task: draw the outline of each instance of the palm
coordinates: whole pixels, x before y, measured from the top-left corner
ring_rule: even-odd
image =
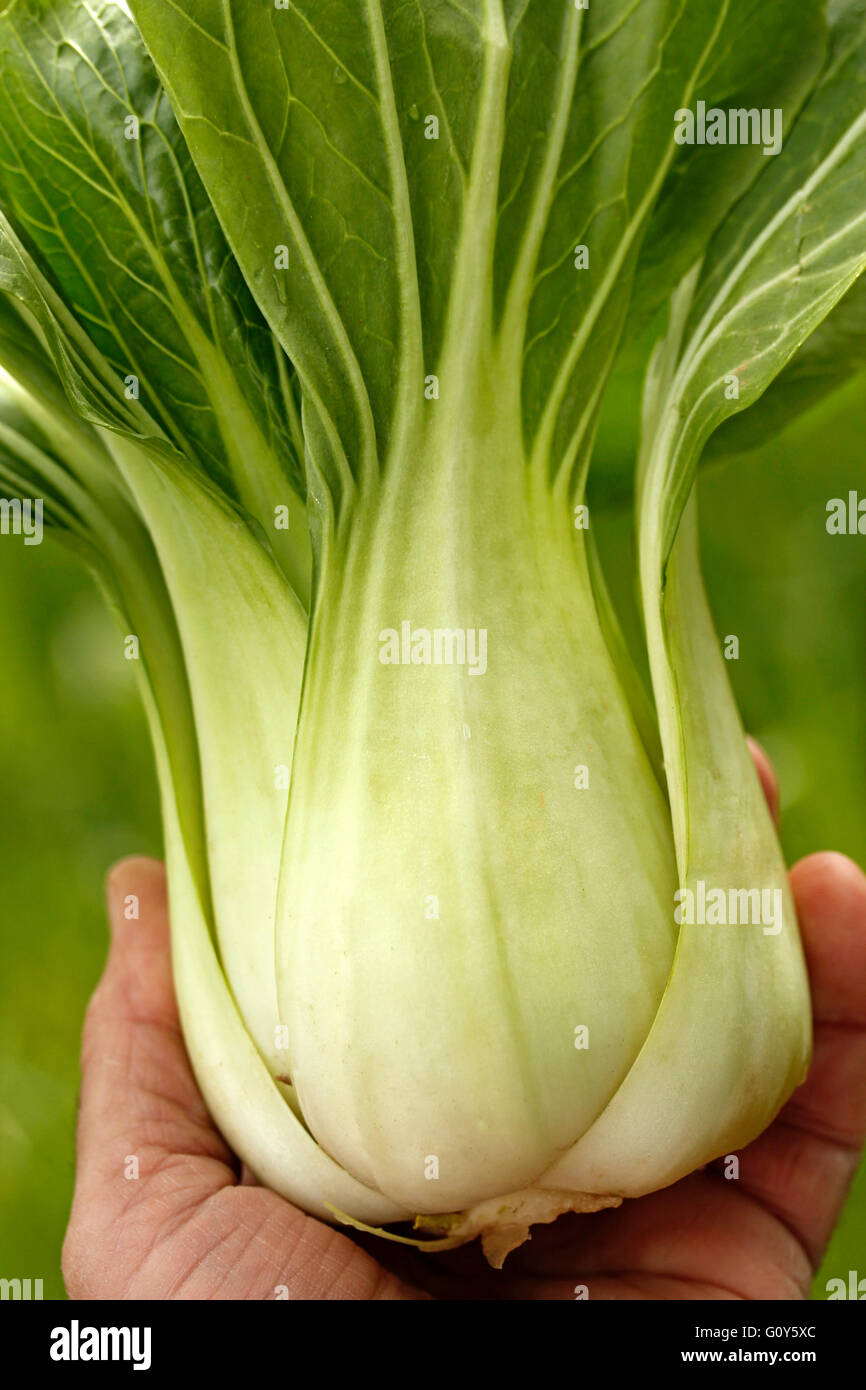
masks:
[[[366,1237],[357,1240],[303,1215],[270,1191],[239,1184],[231,1165],[199,1156],[164,1165],[145,1185],[132,1212],[125,1211],[114,1228],[101,1231],[100,1244],[113,1250],[111,1276],[99,1275],[99,1296],[137,1299],[190,1298],[396,1299],[428,1296],[451,1299],[574,1299],[587,1287],[593,1299],[652,1299],[803,1298],[808,1290],[812,1264],[799,1239],[763,1205],[714,1174],[696,1174],[668,1190],[595,1216],[561,1218],[552,1229],[537,1229],[527,1248],[511,1256],[503,1272],[489,1270],[477,1245],[441,1256],[394,1248],[378,1259]],[[86,1275],[79,1286],[78,1260],[69,1252],[66,1269],[72,1292],[91,1293]]]

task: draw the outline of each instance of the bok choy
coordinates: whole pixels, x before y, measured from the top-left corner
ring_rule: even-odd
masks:
[[[804,6],[799,0],[413,0],[184,0],[15,0],[0,9],[0,474],[8,499],[41,499],[47,526],[93,569],[136,656],[162,791],[177,994],[190,1058],[216,1122],[259,1179],[321,1218],[375,1228],[415,1220],[415,1242],[435,1251],[479,1236],[496,1264],[541,1220],[602,1208],[666,1185],[761,1133],[805,1074],[811,1041],[808,986],[784,862],[747,748],[700,576],[695,475],[706,449],[760,438],[821,391],[863,361],[860,274],[866,264],[866,13],[858,0]],[[634,483],[639,592],[651,691],[623,640],[593,538],[610,480],[592,464],[605,400],[637,362],[644,384]],[[685,143],[683,113],[717,113],[714,139]]]

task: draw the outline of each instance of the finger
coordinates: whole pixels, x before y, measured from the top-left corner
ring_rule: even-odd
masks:
[[[783,1117],[857,1156],[866,1137],[866,877],[856,864],[839,854],[822,853],[801,861],[791,873],[810,976],[815,1020],[815,1046],[813,1063],[807,1081],[794,1095]]]
[[[866,878],[853,862],[836,854],[817,854],[799,863],[791,875],[811,978],[815,1016],[814,1056],[807,1080],[794,1094],[774,1126],[741,1156],[741,1186],[774,1212],[798,1235],[814,1264],[818,1263],[836,1222],[858,1164],[866,1131]]]
[[[791,875],[810,973],[816,1022],[854,1026],[866,1030],[866,876],[855,863],[841,854],[820,852],[801,861],[793,868]]]
[[[78,1174],[75,1203],[96,1203],[103,1216],[110,1217],[140,1196],[140,1181],[158,1170],[166,1172],[175,1156],[202,1160],[199,1176],[219,1185],[234,1179],[229,1151],[212,1125],[190,1069],[182,1039],[171,975],[164,867],[155,861],[131,858],[115,867],[107,881],[111,944],[105,971],[88,1009],[82,1049],[82,1084],[78,1134]]]
[[[772,817],[778,827],[779,818],[779,787],[775,772],[766,753],[758,742],[751,737],[747,737],[747,742],[757,770],[762,787],[770,809]]]

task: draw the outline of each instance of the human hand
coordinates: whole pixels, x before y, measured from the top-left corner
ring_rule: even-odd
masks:
[[[715,1163],[667,1189],[598,1214],[562,1217],[550,1227],[534,1227],[532,1240],[510,1256],[504,1271],[489,1270],[477,1243],[446,1254],[426,1254],[327,1226],[290,1205],[243,1170],[211,1122],[192,1075],[181,1035],[171,979],[164,871],[158,862],[132,858],[115,867],[107,883],[112,939],[107,968],[90,1004],[84,1032],[76,1188],[63,1257],[64,1279],[73,1299],[269,1299],[280,1286],[296,1299],[573,1299],[576,1286],[587,1285],[591,1299],[804,1299],[859,1161],[866,1123],[866,878],[852,862],[836,854],[816,854],[800,862],[791,874],[811,977],[815,1018],[815,1050],[811,1071],[769,1130],[740,1154],[740,1180],[728,1181]],[[774,778],[761,751],[752,748],[774,814],[777,799]],[[122,902],[129,893],[140,898],[140,919],[125,921]],[[129,1155],[137,1156],[141,1175],[133,1181],[123,1175]]]

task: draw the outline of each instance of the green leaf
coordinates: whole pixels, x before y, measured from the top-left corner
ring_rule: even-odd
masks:
[[[784,137],[788,136],[821,71],[828,45],[823,3],[790,5],[787,0],[731,0],[725,27],[694,95],[710,109],[780,112]],[[686,145],[679,147],[642,246],[628,328],[629,338],[638,332],[668,298],[734,204],[764,172],[769,158],[762,143]]]
[[[4,215],[0,210],[0,295],[6,295],[45,350],[75,411],[91,424],[98,424],[146,438],[163,438],[159,425],[149,415],[139,400],[123,390],[123,385],[71,312],[62,297],[42,272]],[[33,379],[40,358],[30,351],[26,358],[22,356],[20,339],[15,342],[9,334],[3,345],[11,350],[10,366],[28,381]]]
[[[208,1],[134,0],[133,10],[170,94],[205,185],[256,299],[300,373],[313,460],[335,507],[391,456],[402,457],[425,417],[424,376],[440,377],[443,429],[466,428],[480,398],[504,394],[537,471],[570,479],[589,450],[598,404],[628,304],[630,278],[645,226],[676,154],[672,114],[712,78],[755,5],[733,0],[717,8],[662,0],[616,0],[584,10],[543,0],[471,0],[464,4],[370,0],[349,4],[298,0],[285,10],[240,0],[216,8]],[[801,7],[781,0],[772,7],[772,34]],[[589,246],[589,267],[577,269],[574,250]],[[801,30],[803,50],[813,56],[812,27]],[[735,193],[722,169],[722,202]]]
[[[861,276],[752,408],[725,421],[711,437],[703,457],[709,460],[758,448],[786,429],[791,423],[866,368],[866,277]]]
[[[7,385],[37,438],[9,430],[5,440],[21,486],[49,481],[68,508],[59,518],[70,527],[70,541],[93,570],[138,645],[144,683],[166,740],[185,855],[195,878],[199,907],[211,925],[249,1033],[273,1072],[287,1065],[276,1044],[276,993],[272,967],[275,900],[306,633],[306,614],[296,589],[286,582],[260,526],[223,489],[167,421],[158,401],[126,392],[87,315],[73,308],[0,213],[0,291],[4,292],[0,345],[15,373]],[[259,435],[225,398],[219,403],[249,451],[245,462],[266,485],[272,463],[258,449]],[[295,564],[299,589],[308,543],[305,530],[291,535],[282,557]],[[49,363],[62,382],[65,395],[50,380]],[[236,833],[241,822],[258,851],[249,853],[250,840]],[[222,388],[219,375],[208,386],[215,393]],[[155,302],[147,293],[142,313]]]
[[[802,21],[801,7],[786,0],[734,0],[720,5],[593,4],[586,13],[576,65],[576,80],[558,167],[544,168],[554,146],[558,107],[567,97],[567,62],[551,31],[561,13],[558,5],[531,5],[521,29],[524,42],[515,49],[503,167],[497,276],[513,295],[521,277],[512,270],[511,243],[522,248],[533,222],[527,204],[548,208],[523,349],[524,426],[540,461],[548,455],[552,472],[585,455],[631,295],[634,262],[655,244],[666,257],[672,250],[664,226],[649,220],[659,196],[670,204],[670,186],[679,183],[690,203],[687,219],[676,209],[677,244],[702,248],[713,225],[740,192],[745,171],[762,157],[750,148],[738,150],[732,158],[701,163],[700,189],[682,177],[682,148],[674,144],[674,112],[711,93],[725,97],[746,72],[752,80],[758,11],[761,41],[770,48],[781,46],[781,59],[766,66],[757,98],[802,96],[814,74],[820,17],[791,25],[793,12]],[[583,243],[589,247],[589,271],[574,271],[574,246]]]
[[[169,741],[175,800],[181,820],[187,860],[201,892],[207,897],[207,872],[202,824],[199,758],[184,661],[171,602],[151,542],[97,433],[73,414],[56,380],[52,389],[44,389],[47,372],[35,351],[34,391],[0,367],[0,481],[11,496],[44,501],[44,519],[56,538],[89,568],[122,624],[121,633],[137,637],[141,657],[136,664]]]
[[[119,393],[132,377],[151,418],[174,447],[259,519],[278,549],[283,539],[274,532],[274,508],[289,506],[303,551],[302,480],[292,419],[294,404],[272,335],[259,315],[220,230],[159,81],[132,22],[118,5],[18,0],[0,19],[0,203],[110,370]],[[287,561],[296,579],[303,567],[291,554]]]
[[[49,442],[23,406],[14,384],[7,382],[0,370],[0,482],[7,498],[39,500],[43,503],[44,525],[87,535],[87,500],[75,479],[52,453]]]
[[[703,446],[720,423],[756,402],[807,339],[851,288],[866,265],[866,8],[846,6],[846,23],[837,25],[822,77],[782,150],[714,237],[700,271],[674,374],[653,407],[657,417],[648,491],[659,488],[658,500],[663,499],[662,564],[669,552]]]
[[[201,779],[213,925],[221,959],[249,1033],[274,1076],[288,1068],[275,1031],[279,1022],[273,966],[276,896],[307,631],[306,611],[272,559],[227,500],[172,464],[171,457],[124,437],[105,433],[106,442],[131,490],[151,536],[176,619],[195,728],[192,745],[202,750]],[[178,931],[195,929],[187,922]]]
[[[168,751],[169,733],[161,727],[157,710],[145,689],[145,700],[156,756],[161,791],[172,924],[172,969],[185,1038],[199,1086],[214,1120],[234,1153],[242,1153],[258,1181],[320,1218],[331,1221],[333,1207],[349,1208],[368,1222],[407,1220],[412,1213],[353,1179],[310,1135],[284,1088],[279,1087],[255,1047],[214,947],[206,911],[183,833],[183,821]]]
[[[397,121],[380,23],[369,25],[377,6],[340,3],[322,6],[303,0],[284,10],[249,3],[215,7],[203,0],[186,5],[144,4],[134,12],[168,88],[200,172],[250,286],[301,376],[307,412],[314,412],[337,467],[349,478],[353,468],[373,470],[390,421],[393,382],[410,372],[412,345],[417,359],[417,295]],[[412,326],[402,343],[398,285]],[[420,379],[420,362],[416,360],[413,389]]]
[[[7,434],[7,448],[15,456],[22,491],[31,494],[36,481],[53,497],[50,520],[60,522],[60,502],[72,510],[65,512],[64,525],[75,515],[82,539],[89,529],[91,541],[98,549],[102,530],[94,505],[99,499],[109,515],[121,499],[129,500],[122,480],[90,425],[74,410],[50,355],[36,329],[28,324],[27,310],[20,300],[0,294],[0,406],[4,425],[18,436],[16,443]],[[0,243],[4,234],[0,225]]]
[[[603,1114],[567,1155],[546,1174],[543,1182],[636,1196],[676,1180],[703,1162],[741,1147],[770,1122],[808,1067],[808,981],[784,862],[745,739],[701,579],[695,501],[688,504],[702,447],[716,424],[761,394],[812,330],[829,313],[866,264],[866,15],[858,25],[837,34],[821,81],[781,154],[737,207],[673,297],[667,334],[653,354],[645,390],[638,504],[641,597],[677,855],[680,902],[720,893],[724,904],[758,895],[760,920],[682,918],[671,973],[655,1021],[629,1073]],[[739,401],[730,388],[734,382],[743,386]]]
[[[15,300],[0,294],[0,366],[8,373],[33,385],[38,381],[41,389],[49,394],[60,409],[65,409],[69,413],[69,406],[50,358],[36,334],[19,311]]]
[[[196,874],[201,910],[209,915],[224,960],[234,969],[234,991],[252,1037],[274,1071],[286,1065],[285,1056],[275,1056],[276,998],[272,969],[275,898],[307,622],[299,599],[236,506],[199,471],[190,469],[140,403],[117,394],[112,370],[7,225],[0,220],[0,284],[32,318],[45,340],[72,400],[101,433],[78,421],[78,435],[70,440],[65,402],[41,402],[14,378],[9,385],[44,440],[56,437],[63,447],[56,457],[9,439],[23,468],[15,480],[25,485],[48,479],[75,512],[74,542],[138,640],[147,682],[168,742],[186,854]],[[232,833],[240,815],[260,852],[251,856],[247,839]]]
[[[648,641],[675,831],[681,894],[693,894],[694,913],[680,926],[672,968],[654,1022],[625,1080],[599,1119],[541,1181],[542,1185],[636,1197],[672,1183],[718,1156],[736,1151],[763,1131],[807,1071],[810,1049],[809,986],[784,861],[748,748],[703,589],[698,558],[696,509],[690,506],[668,565],[666,591],[645,591]],[[722,890],[728,919],[702,921],[698,907],[702,884],[707,895]],[[759,910],[739,908],[740,894],[758,895]]]

